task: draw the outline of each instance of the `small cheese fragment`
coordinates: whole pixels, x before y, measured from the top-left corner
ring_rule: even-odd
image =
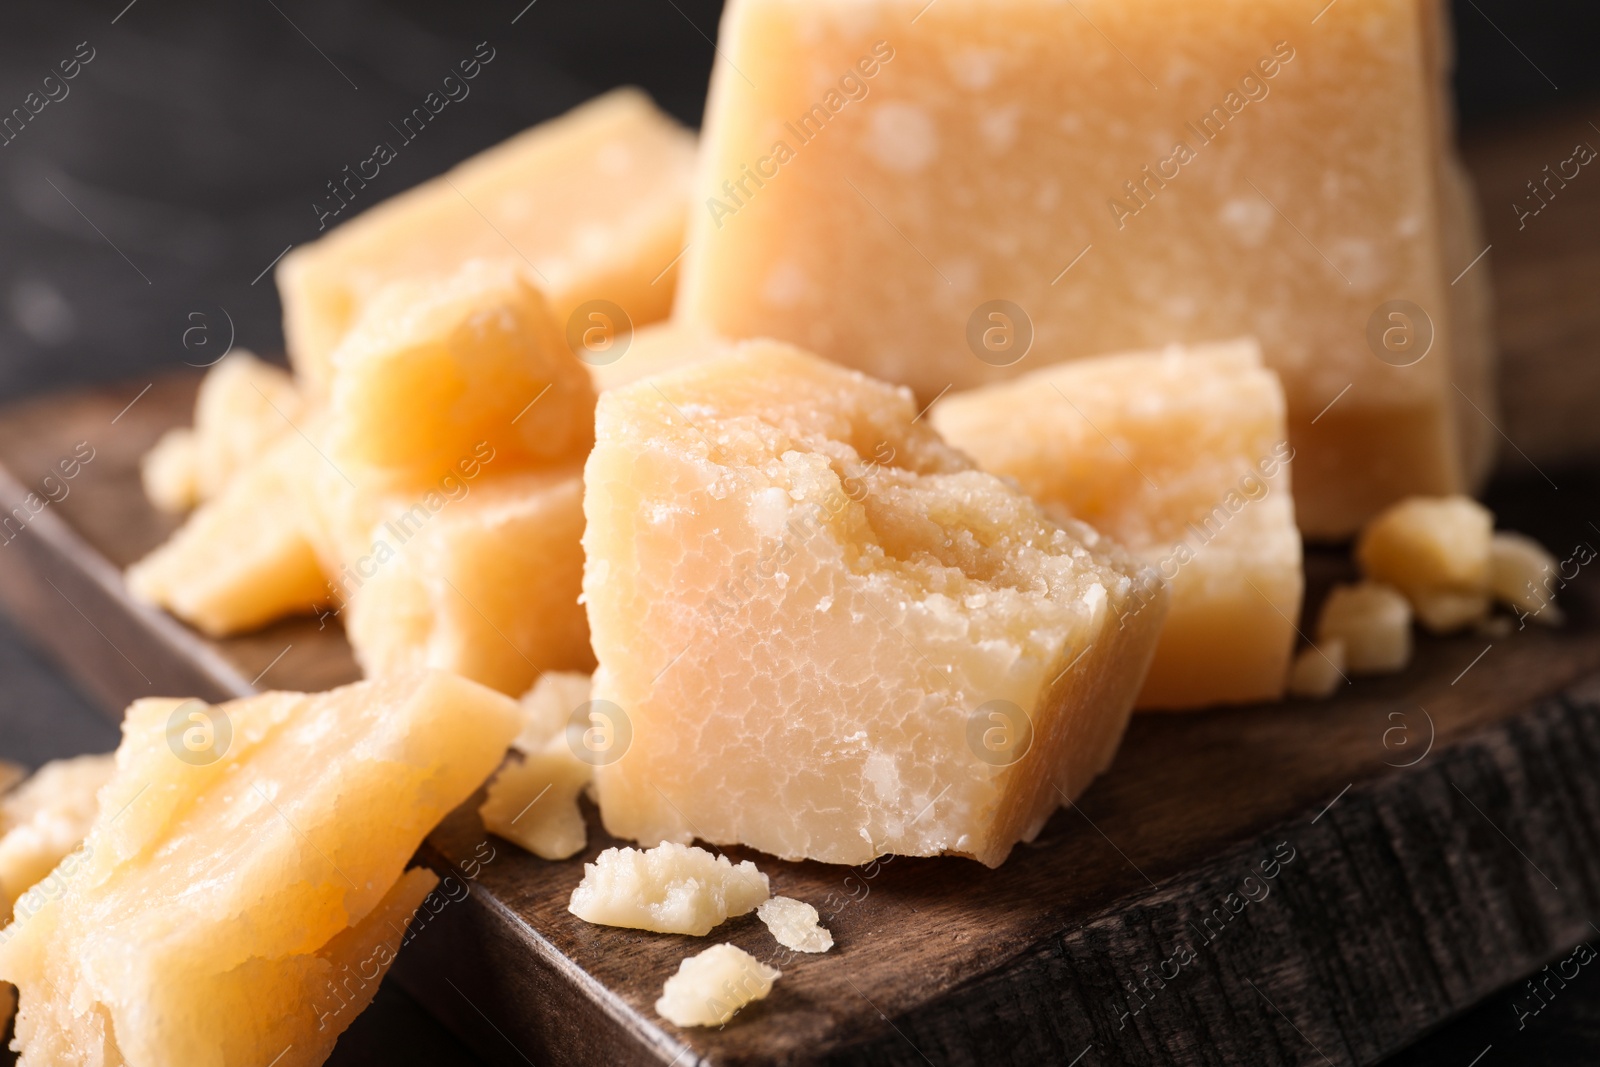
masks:
[[[1491,540],[1489,566],[1489,586],[1496,599],[1517,611],[1519,617],[1527,617],[1546,625],[1559,626],[1564,622],[1564,614],[1554,600],[1554,586],[1559,584],[1557,560],[1540,543],[1524,535],[1510,532],[1496,532]]]
[[[1094,358],[1046,367],[1019,379],[945,397],[929,413],[936,430],[987,470],[1016,479],[1037,502],[1058,506],[1127,547],[1169,581],[1171,608],[1137,708],[1175,709],[1274,700],[1282,695],[1303,594],[1302,552],[1291,491],[1283,390],[1251,341]]]
[[[1302,699],[1325,699],[1331,696],[1345,680],[1344,672],[1347,668],[1344,640],[1335,638],[1314,646],[1308,646],[1297,654],[1292,666],[1287,685],[1288,695]]]
[[[410,523],[404,516],[384,521],[371,531],[369,553],[346,575],[344,625],[358,661],[371,678],[426,667],[448,670],[512,695],[525,692],[542,670],[589,670],[594,664],[585,613],[578,600],[582,583],[583,482],[579,468],[562,471],[531,471],[485,476],[467,486],[465,495]]]
[[[147,498],[160,510],[171,513],[185,512],[197,505],[201,498],[198,479],[196,435],[192,429],[178,426],[167,431],[140,461],[141,482]]]
[[[326,461],[297,433],[280,440],[229,482],[220,495],[197,509],[168,541],[126,571],[129,592],[139,600],[164,608],[208,634],[221,637],[250,630],[286,615],[309,612],[328,602],[329,591],[312,541],[308,538],[298,485],[308,465]]]
[[[636,327],[666,316],[671,306],[696,146],[693,137],[662,113],[639,90],[616,90],[473,157],[445,174],[371,208],[319,240],[290,251],[275,272],[285,311],[284,328],[291,361],[314,395],[326,393],[330,355],[377,290],[395,278],[432,278],[474,258],[492,257],[525,266],[548,295],[562,326],[587,301],[605,301],[620,308]]]
[[[114,776],[101,793],[102,810],[116,815],[96,822],[82,849],[83,859],[58,895],[10,931],[0,950],[0,977],[19,986],[21,1008],[16,1028],[23,1067],[100,1063],[145,1067],[252,1064],[305,1067],[323,1063],[339,1034],[373,996],[413,911],[437,880],[429,871],[403,871],[423,837],[495,769],[519,723],[513,701],[461,679],[430,672],[318,694],[269,693],[211,708],[194,701],[142,700],[128,708]]]
[[[1412,609],[1406,598],[1395,588],[1371,582],[1340,586],[1333,587],[1323,605],[1317,627],[1317,643],[1323,647],[1337,640],[1343,644],[1347,671],[1353,674],[1381,674],[1402,671],[1410,661],[1413,647],[1411,627]]]
[[[766,997],[781,972],[764,964],[740,948],[724,942],[682,961],[677,972],[667,980],[655,1006],[657,1013],[679,1027],[725,1025],[747,1004]]]
[[[442,280],[394,282],[376,294],[333,356],[328,444],[330,459],[360,486],[429,487],[454,473],[462,460],[490,454],[501,467],[570,465],[582,461],[592,444],[594,389],[584,366],[568,347],[543,298],[511,265],[475,260]]]
[[[590,923],[670,933],[703,936],[729,918],[747,914],[770,896],[768,879],[749,860],[733,865],[726,856],[715,856],[703,849],[669,842],[648,850],[612,847],[601,852],[594,863],[585,863],[583,879],[572,894],[568,910]]]
[[[241,348],[226,355],[205,374],[197,394],[195,414],[196,476],[201,500],[217,497],[238,472],[251,465],[275,442],[292,432],[304,413],[305,404],[294,381],[284,369],[265,362]]]
[[[1398,503],[1378,515],[1363,529],[1354,553],[1365,577],[1391,585],[1410,596],[1431,591],[1480,592],[1488,589],[1491,544],[1494,519],[1492,513],[1469,497],[1456,496],[1443,498],[1412,497]]]
[[[1450,634],[1473,628],[1487,619],[1490,613],[1490,598],[1486,593],[1462,592],[1447,590],[1428,590],[1413,593],[1410,599],[1415,618],[1425,629],[1434,634]]]
[[[1436,2],[1365,0],[1307,13],[1305,0],[1131,0],[1115,3],[908,3],[904,0],[732,0],[723,12],[677,313],[731,338],[776,337],[933,397],[1023,373],[1041,361],[1253,335],[1286,385],[1300,526],[1312,538],[1346,538],[1377,510],[1409,494],[1463,492],[1483,466],[1483,415],[1493,418],[1492,361],[1482,338],[1481,264],[1452,286],[1484,241],[1463,252],[1472,204],[1455,175],[1448,98],[1449,45]]]
[[[486,799],[478,810],[486,829],[547,860],[568,859],[587,845],[587,829],[576,798],[592,780],[592,766],[574,756],[563,733],[520,759],[508,762],[489,783]]]
[[[553,738],[564,736],[567,725],[578,708],[591,700],[592,676],[587,673],[564,671],[544,671],[534,684],[518,701],[523,717],[523,728],[512,745],[526,754],[537,751]]]
[[[48,762],[24,782],[0,799],[0,925],[12,918],[13,908],[29,889],[40,883],[83,841],[99,811],[97,794],[113,774],[114,763],[111,755],[90,755]]]
[[[675,320],[666,320],[635,331],[625,352],[613,359],[586,359],[597,389],[604,390],[629,384],[649,376],[682,367],[727,351],[732,344],[704,327]]]
[[[1058,525],[1011,483],[977,470],[921,420],[911,394],[779,344],[751,342],[725,355],[601,394],[595,447],[586,467],[585,598],[598,660],[593,693],[628,716],[632,742],[624,757],[597,768],[598,799],[608,831],[646,844],[694,839],[749,845],[788,859],[860,864],[885,853],[967,855],[994,866],[1110,763],[1166,614],[1161,581],[1083,524]]]
[[[820,925],[818,911],[811,905],[789,897],[774,896],[757,907],[757,915],[780,944],[793,950],[811,953],[825,952],[834,945],[832,933]]]

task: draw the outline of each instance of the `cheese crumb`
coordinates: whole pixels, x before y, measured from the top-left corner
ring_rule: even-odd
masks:
[[[1490,598],[1484,593],[1441,590],[1437,591],[1419,591],[1410,598],[1417,620],[1429,631],[1436,634],[1451,634],[1473,627],[1487,619],[1490,611]]]
[[[668,842],[652,849],[612,848],[603,851],[592,864],[585,864],[584,877],[572,894],[568,911],[591,923],[664,932],[703,936],[727,919],[748,913],[770,897],[768,879],[748,860],[734,866],[725,856],[716,856],[698,847]]]
[[[682,961],[677,972],[667,980],[655,1007],[659,1015],[679,1027],[724,1025],[746,1004],[766,997],[781,972],[762,963],[738,947],[726,943],[713,946]]]
[[[1366,578],[1398,588],[1409,600],[1420,622],[1433,633],[1448,633],[1469,628],[1487,617],[1493,514],[1467,496],[1407,498],[1378,515],[1364,528],[1356,547],[1356,557]]]
[[[1556,580],[1557,560],[1534,539],[1516,533],[1500,532],[1493,535],[1490,546],[1489,585],[1493,596],[1518,612],[1546,625],[1559,626],[1564,622],[1564,614],[1554,602],[1552,584]]]
[[[1335,586],[1323,606],[1317,629],[1318,644],[1325,645],[1336,640],[1343,641],[1348,673],[1355,674],[1393,673],[1404,669],[1412,657],[1411,607],[1407,599],[1392,587],[1374,582],[1365,583]]]
[[[775,896],[759,905],[757,915],[781,945],[797,951],[812,953],[825,952],[833,946],[833,938],[830,931],[820,925],[818,912],[812,905],[785,896]]]
[[[520,762],[507,763],[489,783],[486,799],[479,809],[485,828],[547,861],[566,859],[583,850],[587,843],[587,827],[577,803],[578,796],[592,779],[592,766],[576,758],[559,732],[537,751],[528,753]]]
[[[1298,653],[1291,668],[1287,687],[1290,695],[1303,699],[1326,699],[1333,694],[1344,679],[1343,673],[1347,666],[1346,646],[1342,639],[1331,639],[1318,646],[1308,646]]]
[[[544,671],[533,687],[520,698],[519,706],[523,716],[523,730],[513,742],[513,747],[524,753],[538,752],[553,738],[564,733],[566,725],[575,710],[590,700],[592,681],[590,674],[576,672]]]
[[[197,443],[194,431],[180,427],[168,430],[141,460],[140,469],[142,483],[147,499],[160,510],[170,513],[181,513],[198,505],[200,496],[197,473]]]

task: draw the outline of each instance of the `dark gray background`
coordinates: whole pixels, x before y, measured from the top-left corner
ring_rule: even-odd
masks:
[[[182,346],[183,331],[199,323],[220,343],[231,317],[238,344],[269,354],[281,349],[280,312],[270,274],[252,283],[282,250],[317,235],[312,203],[341,167],[365,157],[391,121],[410,110],[481,41],[497,50],[465,100],[452,104],[367,187],[366,207],[529,125],[620,83],[640,84],[683,122],[698,123],[721,3],[710,0],[548,0],[450,4],[249,0],[223,5],[144,0],[90,3],[34,0],[0,10],[0,114],[6,113],[85,40],[95,53],[64,99],[46,107],[16,140],[0,149],[0,401],[76,383],[129,377],[196,358]],[[1465,124],[1516,123],[1545,109],[1600,95],[1600,5],[1590,0],[1458,0],[1455,6],[1461,57],[1456,89]],[[1479,1067],[1510,1063],[1587,1066],[1600,1059],[1600,978],[1585,977],[1519,1033],[1508,990],[1392,1062],[1396,1067],[1467,1066],[1489,1045]],[[51,758],[115,747],[117,731],[0,617],[0,756],[33,765]],[[388,987],[346,1035],[332,1062],[448,1065],[477,1063],[399,991]]]

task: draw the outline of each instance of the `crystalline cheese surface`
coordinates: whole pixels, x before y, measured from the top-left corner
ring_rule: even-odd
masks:
[[[395,278],[431,278],[473,258],[493,257],[527,267],[554,304],[561,322],[587,301],[603,300],[620,307],[636,326],[666,316],[673,296],[677,257],[682,250],[685,208],[695,140],[636,90],[617,90],[486,151],[433,180],[386,201],[284,257],[276,275],[285,310],[285,331],[292,362],[315,393],[326,387],[329,356],[376,291]]]
[[[114,777],[101,795],[102,816],[84,844],[85,857],[59,895],[11,930],[0,950],[0,977],[20,987],[18,1034],[25,1065],[241,1067],[321,1064],[339,1034],[376,990],[376,979],[362,984],[355,1002],[334,1013],[333,982],[347,965],[366,977],[384,969],[410,914],[436,880],[426,871],[401,872],[425,834],[495,768],[518,725],[512,701],[466,681],[436,673],[352,686],[322,694],[270,693],[216,707],[171,700],[141,700],[128,710]]]
[[[770,896],[768,880],[749,860],[734,865],[724,856],[714,856],[703,849],[669,842],[648,850],[610,848],[603,851],[592,864],[585,864],[583,879],[570,897],[569,911],[591,923],[664,932],[703,936],[729,918],[747,914]]]
[[[1486,242],[1467,245],[1472,209],[1452,156],[1443,16],[1436,0],[1342,0],[1321,13],[1299,0],[1080,0],[818,0],[735,0],[724,12],[677,314],[734,338],[777,337],[916,389],[921,399],[1023,373],[1041,361],[1253,335],[1285,382],[1302,526],[1311,537],[1347,537],[1374,511],[1408,494],[1458,492],[1485,470],[1494,404],[1482,285],[1486,263],[1452,286]],[[999,353],[982,344],[998,310],[1023,340]]]
[[[98,813],[97,794],[114,772],[111,755],[89,755],[49,762],[0,800],[0,919],[10,918],[13,906],[80,844]]]
[[[1251,342],[1103,357],[1052,365],[1015,380],[945,397],[928,416],[949,442],[974,457],[985,470],[1015,478],[1035,500],[1061,507],[1132,550],[1171,583],[1171,609],[1138,707],[1178,709],[1276,699],[1283,693],[1303,590],[1301,546],[1290,489],[1289,457],[1282,388]]]
[[[719,944],[683,960],[677,972],[667,980],[655,1007],[659,1015],[678,1026],[719,1026],[728,1022],[747,1004],[767,997],[781,972],[764,964],[743,950],[731,944]]]
[[[613,704],[632,732],[625,752],[596,771],[602,815],[610,832],[643,842],[705,840],[749,845],[785,858],[857,863],[885,853],[969,855],[994,865],[1110,763],[1166,613],[1158,578],[1146,609],[1130,612],[1145,571],[1085,526],[1061,527],[1008,483],[976,470],[920,420],[911,395],[776,343],[750,343],[729,355],[601,394],[596,445],[586,468],[585,596],[597,658],[593,697]]]

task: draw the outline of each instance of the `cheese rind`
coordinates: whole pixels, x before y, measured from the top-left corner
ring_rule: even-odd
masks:
[[[583,879],[572,893],[568,911],[590,923],[663,932],[704,936],[727,919],[746,914],[771,896],[767,877],[748,860],[733,865],[726,856],[714,856],[703,849],[669,842],[651,849],[611,848],[602,851],[594,863],[585,863]]]
[[[915,389],[923,399],[1027,372],[1039,362],[1253,334],[1286,384],[1301,525],[1310,537],[1346,537],[1378,509],[1409,494],[1462,492],[1484,461],[1452,381],[1481,398],[1491,377],[1460,335],[1483,325],[1449,285],[1483,244],[1462,256],[1447,232],[1471,211],[1452,173],[1436,0],[1362,0],[1336,5],[1311,29],[1301,0],[1217,0],[1179,5],[1161,0],[1082,6],[1043,0],[1012,2],[889,0],[735,0],[724,11],[677,314],[731,338],[776,337]],[[1368,347],[1392,325],[1382,308],[1406,300],[1413,337],[1431,336],[1424,358]],[[978,343],[994,327],[1030,341],[996,354]]]
[[[1170,709],[1273,700],[1282,696],[1303,592],[1302,554],[1290,484],[1290,458],[1282,390],[1253,341],[1098,357],[1049,366],[1015,380],[945,397],[929,413],[935,429],[985,469],[1014,479],[1037,501],[1063,509],[1125,546],[1168,580],[1172,599],[1167,622],[1136,707]]]
[[[620,307],[636,327],[664,317],[670,309],[685,221],[685,203],[694,157],[694,138],[661,112],[637,89],[616,90],[477,155],[443,175],[381,203],[314,242],[292,250],[278,265],[276,276],[285,311],[284,328],[291,361],[313,395],[325,394],[331,354],[374,293],[394,279],[431,279],[475,258],[493,258],[523,267],[548,296],[562,325],[584,303],[600,299]]]
[[[0,977],[20,987],[18,1034],[24,1067],[124,1063],[134,1067],[180,1064],[208,1067],[272,1063],[301,1067],[321,1064],[356,1011],[329,1012],[335,981],[347,990],[345,966],[360,975],[357,1011],[392,958],[398,931],[434,880],[428,872],[401,874],[425,834],[493,771],[518,725],[512,701],[459,678],[430,672],[318,694],[270,693],[215,707],[170,700],[137,701],[127,712],[114,775],[100,795],[102,810],[118,814],[97,822],[84,844],[84,857],[59,894],[10,931],[0,949]],[[210,728],[191,747],[172,724],[188,703]]]
[[[750,342],[733,353],[603,393],[597,411],[597,445],[586,466],[585,598],[598,660],[593,693],[619,708],[631,724],[631,747],[596,772],[601,813],[610,832],[645,843],[692,840],[746,844],[785,858],[856,864],[886,853],[968,855],[994,866],[1111,762],[1166,611],[1158,578],[1142,612],[1132,610],[1148,572],[1083,524],[1058,525],[1010,483],[979,471],[929,429],[908,393],[781,345]]]

